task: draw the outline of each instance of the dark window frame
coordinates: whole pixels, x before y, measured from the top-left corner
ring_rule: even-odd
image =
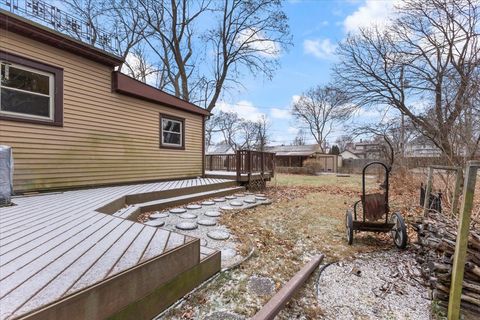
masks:
[[[185,118],[174,116],[167,114],[160,113],[159,116],[159,144],[160,148],[166,149],[185,150]],[[181,138],[181,146],[176,146],[168,144],[164,144],[163,141],[163,119],[167,119],[176,121],[181,122],[181,133],[182,137]]]
[[[53,66],[14,54],[0,50],[0,60],[3,61],[8,62],[40,71],[53,74],[54,80],[54,98],[53,120],[47,119],[39,119],[29,118],[28,115],[24,116],[21,115],[17,116],[0,114],[0,120],[3,120],[38,124],[63,127],[63,69],[58,67]]]

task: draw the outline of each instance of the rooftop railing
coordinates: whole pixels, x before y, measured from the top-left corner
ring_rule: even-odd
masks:
[[[83,20],[68,13],[56,6],[41,0],[0,0],[0,8],[22,17],[33,21],[59,32],[63,33],[95,47],[113,54],[119,54],[119,44],[115,32],[108,32],[95,27],[90,23]]]

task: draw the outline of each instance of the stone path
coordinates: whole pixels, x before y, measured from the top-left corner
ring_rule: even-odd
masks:
[[[226,210],[242,210],[260,205],[268,204],[272,203],[262,194],[244,193],[238,193],[231,196],[221,197],[190,204],[184,207],[180,207],[161,212],[156,211],[151,213],[145,224],[159,227],[201,239],[201,245],[221,251],[222,257],[222,268],[228,267],[237,263],[244,258],[237,253],[236,244],[236,240],[230,233],[227,227],[219,224],[218,219]]]

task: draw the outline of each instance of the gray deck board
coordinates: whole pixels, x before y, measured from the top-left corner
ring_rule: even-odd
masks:
[[[0,302],[0,319],[6,319],[27,313],[98,282],[112,275],[132,267],[141,262],[154,258],[191,240],[189,237],[163,229],[146,226],[111,215],[101,213],[96,210],[114,200],[127,195],[225,183],[228,179],[205,179],[201,178],[80,190],[16,197],[12,200],[16,206],[0,208]]]

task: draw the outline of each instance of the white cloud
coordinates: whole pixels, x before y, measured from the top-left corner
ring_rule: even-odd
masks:
[[[320,59],[331,59],[335,56],[336,44],[332,43],[332,41],[328,38],[324,39],[306,39],[303,44],[305,54],[310,54]]]
[[[232,104],[222,101],[221,101],[216,104],[216,110],[220,110],[226,112],[232,112],[236,113],[240,117],[246,120],[256,121],[264,114],[249,101],[243,100],[236,103]]]
[[[354,33],[358,31],[360,27],[368,27],[376,24],[380,26],[388,24],[388,18],[394,10],[394,6],[400,2],[400,0],[366,0],[364,5],[360,6],[357,10],[350,15],[346,17],[343,23],[345,31]]]
[[[299,131],[299,129],[295,127],[289,127],[287,130],[287,132],[291,135],[297,135]]]
[[[290,112],[288,109],[272,108],[271,108],[270,112],[272,117],[274,118],[281,119],[289,119],[291,116]]]
[[[240,45],[242,44],[251,49],[256,51],[257,54],[266,57],[271,58],[275,58],[279,57],[281,53],[281,49],[277,42],[271,40],[265,37],[265,35],[258,31],[254,29],[248,29],[248,30],[241,31],[236,40],[237,44]]]
[[[138,78],[140,73],[143,68],[147,74],[146,79],[146,83],[150,85],[155,86],[157,81],[157,73],[154,66],[149,64],[142,66],[143,62],[141,61],[139,57],[132,53],[128,53],[126,57],[126,62],[130,68],[127,67],[125,63],[122,67],[121,72],[135,78]]]

